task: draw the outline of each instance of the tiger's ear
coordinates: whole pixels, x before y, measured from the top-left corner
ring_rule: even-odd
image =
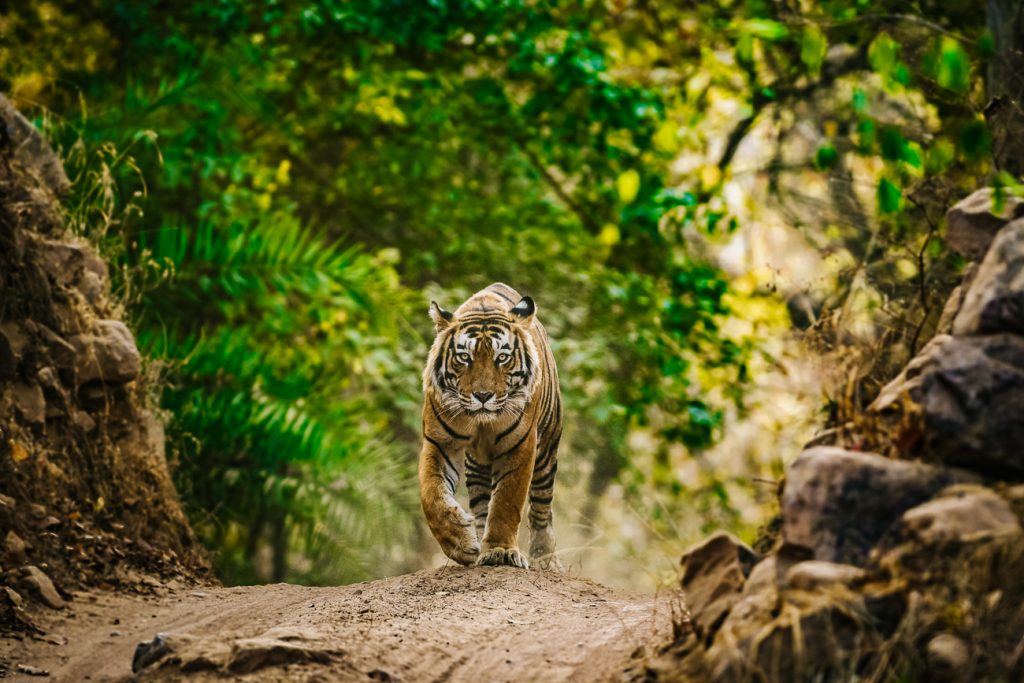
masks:
[[[525,296],[509,311],[522,322],[527,323],[531,321],[536,311],[535,303],[531,297]]]
[[[436,303],[436,302],[432,301],[429,308],[429,313],[434,323],[435,331],[439,332],[447,327],[454,317],[452,313],[442,308]]]

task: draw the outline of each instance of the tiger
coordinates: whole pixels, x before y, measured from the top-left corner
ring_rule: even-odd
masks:
[[[556,365],[545,328],[537,318],[535,301],[503,283],[495,283],[473,295],[452,313],[432,301],[428,309],[436,331],[423,374],[422,446],[418,469],[421,505],[429,528],[445,554],[460,565],[499,566],[561,570],[562,566],[555,554],[555,537],[552,525],[552,505],[559,443],[562,431],[562,402]],[[517,538],[527,498],[529,502],[529,559],[519,550]],[[464,473],[472,516],[456,501],[456,488]]]

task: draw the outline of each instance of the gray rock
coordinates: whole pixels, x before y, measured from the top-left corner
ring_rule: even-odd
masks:
[[[902,516],[903,527],[913,536],[927,543],[947,541],[970,542],[985,539],[1020,534],[1022,530],[1018,519],[1006,501],[990,489],[980,486],[958,486],[945,491],[937,498],[907,511]]]
[[[132,672],[137,673],[163,658],[172,652],[172,642],[168,634],[162,633],[157,633],[154,638],[148,641],[143,641],[138,643],[133,655],[132,666]]]
[[[954,483],[972,480],[971,475],[920,463],[891,460],[877,455],[848,451],[833,447],[818,447],[803,451],[789,469],[781,498],[783,522],[783,537],[786,543],[810,549],[815,560],[864,566],[872,548],[888,534],[895,531],[903,512],[932,498],[937,492]]]
[[[39,132],[12,104],[6,97],[0,94],[0,117],[8,135],[15,147],[15,155],[21,166],[35,175],[54,193],[60,195],[67,193],[70,189],[70,182],[59,159]]]
[[[31,423],[38,424],[45,422],[46,414],[46,402],[41,388],[36,382],[30,383],[19,382],[12,385],[10,389],[12,401],[14,405],[25,420]]]
[[[1024,200],[1008,195],[1004,197],[1001,211],[995,211],[995,194],[991,188],[985,188],[975,192],[952,207],[947,213],[947,241],[950,247],[968,259],[977,261],[983,258],[994,238],[1001,228],[1011,221],[1024,215]]]
[[[964,681],[973,680],[968,669],[971,657],[969,648],[965,642],[953,634],[947,633],[940,633],[929,641],[926,648],[926,658],[929,672],[933,680],[942,681]]]
[[[851,565],[817,561],[798,562],[787,571],[784,582],[785,587],[793,589],[806,590],[814,590],[836,585],[849,585],[865,579],[866,573],[863,569]]]
[[[32,591],[41,598],[44,603],[53,608],[58,609],[65,607],[65,603],[57,591],[53,583],[49,577],[37,567],[33,566],[28,566],[21,569],[22,575],[19,581],[19,585]]]
[[[105,263],[89,245],[74,242],[40,239],[37,244],[45,269],[59,285],[78,288],[90,303],[97,304],[105,295],[109,281],[108,269]]]
[[[140,356],[131,332],[123,322],[115,320],[101,320],[96,323],[94,334],[76,336],[71,341],[78,354],[79,369],[78,376],[81,383],[100,381],[107,383],[124,383],[135,379],[139,374],[141,365]]]
[[[1024,441],[1024,337],[1010,334],[976,337],[952,337],[943,335],[933,339],[896,379],[884,388],[868,410],[878,412],[907,409],[920,419],[924,440],[923,457],[929,461],[962,467],[995,476],[1018,478],[1024,477],[1024,451],[1020,446]]]
[[[962,306],[953,323],[953,335],[977,335],[1010,332],[1024,335],[1024,220],[1015,220],[1000,231],[981,264],[977,274],[964,296]]]
[[[718,532],[685,551],[682,560],[683,577],[681,583],[698,635],[710,640],[730,609],[740,598],[746,580],[757,558],[751,549],[727,532]]]

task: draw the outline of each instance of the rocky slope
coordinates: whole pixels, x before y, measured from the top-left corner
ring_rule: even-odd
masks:
[[[809,446],[789,467],[780,493],[781,525],[774,547],[762,557],[727,534],[717,534],[689,550],[683,558],[682,584],[690,609],[691,626],[631,675],[636,680],[721,681],[929,681],[1024,680],[1024,532],[1024,348],[1024,218],[1024,201],[1008,197],[996,211],[993,193],[984,189],[955,206],[948,215],[949,243],[967,259],[981,259],[967,268],[963,284],[950,296],[938,334],[879,395],[865,415],[839,432],[850,435],[843,444]]]
[[[88,244],[66,232],[58,198],[70,188],[61,164],[34,127],[0,96],[0,632],[38,634],[29,615],[38,604],[61,610],[68,590],[97,584],[137,588],[176,576],[191,580],[205,575],[205,565],[171,483],[165,458],[162,425],[149,404],[142,362],[132,335],[112,306],[107,265]]]

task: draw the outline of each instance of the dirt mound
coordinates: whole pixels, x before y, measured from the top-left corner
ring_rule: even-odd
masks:
[[[55,681],[115,681],[129,677],[134,658],[142,681],[223,680],[224,674],[247,674],[246,681],[450,681],[617,680],[647,642],[665,638],[670,631],[673,607],[678,608],[678,594],[647,596],[620,593],[590,582],[554,573],[504,568],[448,568],[342,587],[315,588],[286,585],[170,591],[161,598],[97,593],[82,596],[75,602],[88,608],[77,616],[55,613],[43,624],[52,642],[32,641],[0,643],[0,657],[8,657],[14,674],[19,666],[48,672]]]
[[[0,96],[0,585],[0,630],[32,631],[31,607],[40,603],[59,610],[70,589],[101,585],[147,589],[155,578],[191,580],[206,575],[205,564],[172,485],[165,460],[162,425],[149,404],[141,360],[130,331],[119,319],[111,300],[107,266],[90,245],[66,232],[57,196],[69,186],[58,159],[33,127]]]

